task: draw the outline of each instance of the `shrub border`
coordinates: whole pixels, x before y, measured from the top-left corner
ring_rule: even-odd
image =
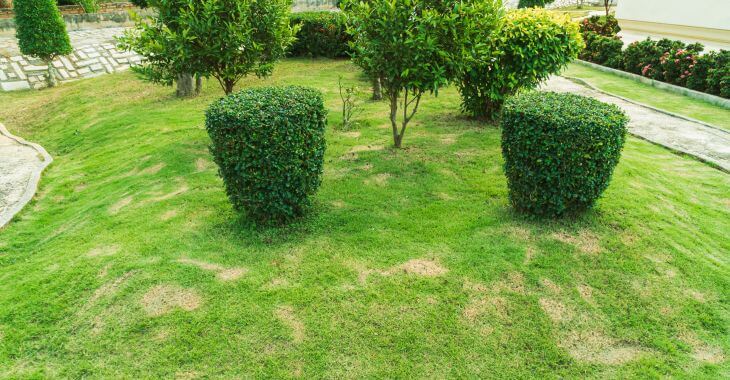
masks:
[[[670,84],[631,73],[611,68],[583,60],[575,59],[575,63],[619,76],[628,79],[655,87],[660,89],[687,96],[710,103],[717,106],[730,110],[730,99],[726,99],[721,97]],[[659,111],[666,113],[668,112],[659,110]],[[673,117],[678,115],[671,114]],[[712,127],[718,129],[717,127],[711,126]]]
[[[19,201],[7,209],[4,213],[0,213],[0,230],[8,224],[14,217],[18,213],[28,204],[35,194],[39,185],[42,172],[53,162],[53,159],[42,146],[27,141],[22,138],[15,136],[8,131],[2,123],[0,123],[0,134],[12,140],[21,145],[30,147],[37,151],[43,158],[43,163],[33,171],[25,189]]]

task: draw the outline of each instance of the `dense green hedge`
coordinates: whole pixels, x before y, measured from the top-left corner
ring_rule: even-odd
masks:
[[[505,161],[505,170],[508,180],[510,201],[517,210],[541,217],[557,217],[578,212],[591,207],[609,184],[613,171],[619,160],[626,135],[628,118],[618,107],[577,95],[546,92],[528,92],[507,100],[502,113],[502,148]]]
[[[595,16],[584,20],[580,24],[581,30],[586,46],[579,57],[584,60],[665,82],[724,97],[730,98],[730,51],[724,50],[701,55],[705,47],[700,43],[687,44],[681,41],[668,39],[654,40],[648,39],[631,43],[624,50],[622,40],[615,35],[621,30],[613,16]]]
[[[350,49],[348,43],[352,40],[346,30],[346,19],[344,13],[340,12],[326,11],[319,11],[317,12],[309,12],[293,13],[290,19],[291,25],[301,24],[301,28],[297,36],[297,40],[290,46],[289,53],[292,56],[321,57],[335,58],[348,56]]]
[[[320,187],[325,147],[326,111],[321,93],[314,89],[293,86],[248,89],[221,99],[210,106],[206,113],[206,127],[212,141],[210,149],[225,184],[227,193],[235,209],[244,212],[255,221],[267,223],[283,223],[302,215],[310,204],[309,197]]]

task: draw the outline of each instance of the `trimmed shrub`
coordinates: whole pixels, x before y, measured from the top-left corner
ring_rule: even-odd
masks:
[[[52,60],[57,56],[70,54],[72,49],[65,24],[54,0],[23,0],[15,2],[14,6],[16,26],[16,35],[21,52],[25,55],[37,57],[47,62]]]
[[[498,31],[484,43],[476,45],[472,55],[464,64],[464,70],[460,73],[457,84],[462,98],[462,109],[474,117],[492,119],[497,115],[507,97],[511,96],[521,90],[533,88],[559,70],[576,57],[583,47],[583,43],[577,25],[566,16],[562,16],[542,9],[525,9],[508,12]]]
[[[311,12],[293,13],[290,18],[290,22],[292,26],[300,24],[301,28],[297,35],[297,40],[293,43],[289,49],[289,56],[324,57],[331,58],[346,57],[350,51],[349,42],[352,40],[346,30],[346,17],[343,12],[322,11],[318,12]]]
[[[310,204],[309,197],[320,187],[325,147],[326,112],[321,92],[308,88],[291,86],[287,87],[271,87],[248,89],[218,100],[210,106],[206,113],[206,127],[212,141],[210,149],[225,185],[228,196],[235,209],[245,213],[257,222],[281,224],[303,215]]]
[[[730,98],[730,51],[726,50],[722,50],[718,52],[713,52],[708,54],[708,59],[710,66],[707,71],[707,75],[705,80],[706,86],[706,92],[727,98]]]
[[[688,47],[681,41],[675,41],[667,39],[656,41],[647,38],[646,40],[634,42],[627,47],[623,53],[622,62],[623,70],[632,73],[648,77],[653,79],[662,80],[663,76],[662,70],[660,69],[661,59],[666,52],[673,50],[684,49]]]
[[[608,37],[592,32],[584,32],[583,36],[586,48],[580,53],[579,58],[583,60],[610,67],[615,68],[621,67],[623,41],[617,37]]]
[[[519,0],[518,4],[518,8],[531,8],[535,7],[542,8],[549,4],[553,3],[556,0]]]
[[[23,0],[15,2],[14,6],[16,27],[16,35],[21,52],[25,55],[37,57],[45,61],[48,66],[47,82],[49,87],[55,86],[57,82],[57,73],[51,62],[58,56],[70,54],[72,49],[66,27],[59,10],[54,0]]]
[[[660,57],[659,71],[661,71],[661,75],[660,79],[665,82],[686,87],[688,78],[692,76],[692,72],[697,62],[697,55],[694,51],[685,49],[673,49],[666,52]]]
[[[578,95],[547,92],[531,92],[511,98],[505,105],[502,116],[502,147],[511,203],[517,210],[541,217],[557,217],[582,211],[591,207],[608,186],[615,167],[619,161],[626,135],[628,118],[618,107]]]

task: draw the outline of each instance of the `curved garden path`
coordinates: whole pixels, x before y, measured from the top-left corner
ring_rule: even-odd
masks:
[[[0,123],[0,228],[6,225],[32,198],[36,191],[41,173],[52,161],[51,156],[39,145],[27,142],[21,138],[12,135]]]
[[[620,107],[630,116],[631,120],[628,126],[630,133],[636,136],[679,152],[693,156],[703,161],[711,163],[725,171],[730,173],[730,132],[709,125],[698,121],[672,114],[613,95],[559,76],[553,76],[542,86],[543,90],[574,93],[595,98],[601,101],[614,104]]]

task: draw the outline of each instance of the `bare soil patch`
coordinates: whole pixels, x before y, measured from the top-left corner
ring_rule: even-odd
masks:
[[[693,332],[684,332],[678,337],[692,348],[691,356],[698,361],[713,364],[719,364],[725,361],[725,354],[721,348],[707,344],[701,340]]]

